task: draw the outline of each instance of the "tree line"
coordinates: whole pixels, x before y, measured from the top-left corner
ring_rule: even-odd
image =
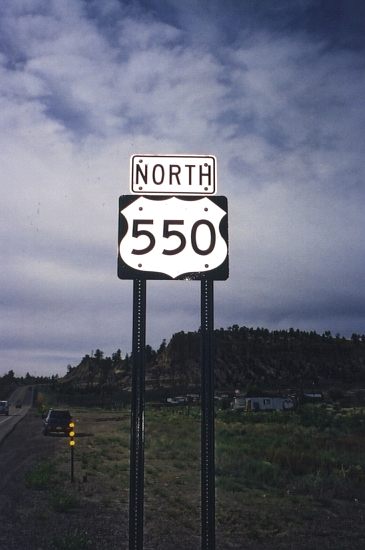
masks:
[[[5,399],[19,386],[25,385],[42,384],[55,384],[58,379],[58,375],[46,376],[36,376],[32,375],[28,372],[23,376],[17,377],[14,372],[11,368],[7,373],[0,377],[0,399]]]
[[[320,335],[314,331],[307,332],[296,329],[270,331],[265,328],[251,328],[234,325],[225,329],[221,328],[214,331],[215,376],[217,389],[226,390],[253,385],[265,388],[278,389],[282,387],[309,388],[340,384],[348,386],[365,383],[365,335],[354,334],[348,339],[337,334],[333,336],[329,330]],[[164,339],[156,351],[150,345],[146,345],[146,380],[149,385],[156,388],[163,386],[200,385],[200,331],[192,332],[181,332],[174,334],[168,343]],[[98,349],[90,355],[85,355],[77,367],[68,366],[67,373],[61,382],[87,389],[115,387],[129,388],[131,382],[131,371],[133,359],[131,354],[123,355],[120,348],[109,357]]]

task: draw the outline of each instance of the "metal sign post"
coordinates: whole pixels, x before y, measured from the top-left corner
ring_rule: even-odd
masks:
[[[201,426],[201,546],[202,550],[215,550],[215,452],[214,407],[214,380],[213,347],[212,343],[214,322],[213,301],[213,280],[201,280],[201,411],[202,415]]]
[[[143,550],[144,499],[144,397],[145,375],[145,344],[146,322],[146,280],[135,279],[133,289],[133,315],[132,370],[131,432],[130,445],[130,485],[129,508],[129,550]]]
[[[73,484],[74,480],[74,447],[71,447],[71,461],[70,459],[71,468],[70,479]]]
[[[201,400],[202,406],[201,446],[201,550],[215,550],[215,474],[214,451],[214,377],[212,340],[213,336],[213,280],[226,280],[228,276],[228,207],[226,197],[216,195],[216,158],[210,155],[133,155],[131,159],[131,177],[130,188],[132,195],[120,196],[119,203],[118,273],[119,279],[134,279],[133,330],[133,358],[130,455],[129,536],[129,550],[143,550],[144,496],[144,397],[145,375],[146,279],[169,280],[201,280]]]
[[[72,484],[74,481],[74,460],[75,434],[75,423],[76,422],[73,421],[69,422],[69,434],[70,458],[70,462],[71,470],[70,477]]]

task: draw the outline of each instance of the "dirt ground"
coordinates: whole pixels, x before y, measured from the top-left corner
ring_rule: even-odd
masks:
[[[0,549],[19,550],[127,550],[128,543],[128,411],[117,417],[109,412],[98,418],[93,414],[85,413],[82,422],[85,431],[79,434],[75,482],[71,485],[65,460],[68,456],[68,443],[65,437],[44,437],[41,431],[42,426],[39,414],[32,410],[0,446]],[[262,494],[262,505],[248,501],[240,506],[240,517],[234,517],[231,503],[218,499],[217,550],[290,550],[319,549],[352,550],[365,548],[365,503],[356,499],[347,502],[334,500],[313,503],[305,508],[294,499],[292,505],[283,507],[278,499],[276,507],[273,496]],[[182,515],[178,513],[181,499],[177,494],[176,510],[172,508],[173,502],[164,491],[164,487],[152,486],[153,478],[159,470],[152,463],[152,454],[146,468],[147,477],[145,550],[200,550],[199,509],[194,512],[194,525],[184,522]],[[42,489],[29,481],[29,473],[46,460],[57,465],[58,472],[54,492],[52,485]],[[106,425],[118,424],[121,439],[115,441],[120,454],[120,441],[123,441],[123,457],[119,464],[119,473],[113,477],[113,430],[108,435]],[[108,449],[99,444],[108,436],[110,444]],[[260,538],[254,531],[260,523],[260,532],[268,534]],[[199,482],[196,487],[195,502],[199,500]],[[232,510],[224,516],[222,509]],[[83,456],[88,458],[88,463],[83,464]],[[182,491],[186,492],[184,486],[177,485]]]
[[[41,462],[55,456],[59,447],[68,445],[64,437],[44,437],[41,431],[41,421],[39,415],[32,411],[17,425],[15,430],[8,436],[0,446],[0,548],[10,550],[39,550],[64,549],[70,550],[88,548],[102,549],[127,548],[126,539],[127,517],[118,510],[101,510],[99,504],[89,501],[87,505],[77,507],[76,511],[59,512],[51,510],[44,491],[28,488],[26,481],[28,472]],[[72,489],[77,498],[83,489],[77,480]],[[65,490],[69,490],[69,482]]]

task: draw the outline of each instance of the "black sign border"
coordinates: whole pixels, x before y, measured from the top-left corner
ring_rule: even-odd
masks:
[[[168,196],[164,195],[144,195],[123,195],[119,197],[119,213],[118,236],[118,277],[123,280],[128,279],[159,280],[224,280],[228,279],[229,273],[228,233],[228,202],[226,196],[196,196],[172,195]],[[217,268],[203,272],[187,272],[176,277],[172,277],[164,273],[152,271],[145,271],[137,270],[132,268],[122,260],[119,250],[121,242],[128,230],[128,225],[125,217],[122,212],[126,208],[141,197],[144,197],[149,200],[168,200],[175,196],[178,200],[193,201],[199,200],[206,198],[214,203],[226,212],[220,223],[219,229],[222,237],[225,241],[227,245],[227,254],[226,259]]]

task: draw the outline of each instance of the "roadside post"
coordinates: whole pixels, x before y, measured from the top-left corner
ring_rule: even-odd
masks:
[[[133,288],[133,326],[132,349],[133,366],[132,377],[131,422],[130,453],[130,482],[129,505],[129,529],[130,537],[129,548],[135,550],[143,549],[144,492],[144,397],[145,375],[145,337],[146,315],[146,281],[142,279],[134,279]]]
[[[76,434],[75,433],[75,424],[73,421],[69,422],[69,436],[70,456],[70,460],[71,472],[70,476],[72,484],[74,481],[74,452],[75,442],[74,438]]]
[[[213,298],[213,280],[203,280],[201,283],[201,412],[202,416],[201,421],[201,514],[202,550],[210,550],[215,548],[215,437],[214,414],[214,373],[213,350],[212,342],[214,325]]]
[[[129,517],[129,550],[143,550],[144,506],[144,439],[145,344],[146,326],[146,280],[200,280],[201,284],[201,504],[201,550],[215,550],[215,465],[214,442],[214,388],[213,339],[214,324],[213,281],[228,279],[228,207],[226,197],[216,195],[217,187],[217,175],[216,158],[210,155],[132,155],[130,163],[130,194],[119,197],[118,270],[119,279],[133,279],[132,392],[131,413],[130,468]]]

